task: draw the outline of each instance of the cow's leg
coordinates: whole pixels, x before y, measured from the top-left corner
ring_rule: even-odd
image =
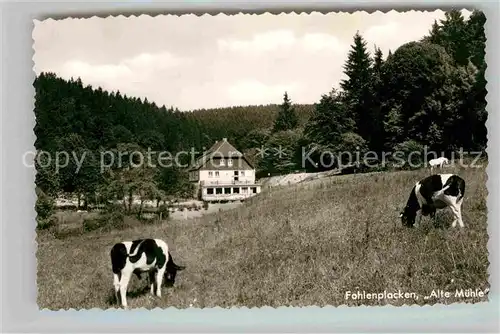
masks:
[[[156,272],[156,285],[157,283],[156,290],[156,295],[159,297],[161,297],[161,290],[163,277],[166,269],[166,262],[163,267],[158,269]]]
[[[120,292],[120,280],[119,275],[114,273],[113,276],[113,281],[115,293],[116,302],[119,303],[120,303],[119,290]]]
[[[436,214],[436,208],[431,205],[429,205],[428,209],[429,215],[431,220],[435,220]]]
[[[151,286],[150,291],[151,295],[154,295],[155,278],[155,271],[151,270],[149,273],[149,281]]]
[[[457,212],[458,216],[458,222],[461,228],[465,227],[464,226],[463,220],[462,218],[461,209],[463,198],[461,198],[456,205]]]
[[[463,224],[461,217],[461,211],[456,201],[456,197],[454,196],[445,195],[442,197],[444,202],[450,207],[454,216],[454,219],[452,223],[452,228],[456,227],[457,223],[460,223],[461,228]]]
[[[122,272],[120,283],[120,293],[122,305],[124,308],[128,308],[128,306],[126,296],[129,281],[133,272],[124,270]]]
[[[412,227],[419,227],[421,225],[421,221],[423,216],[422,212],[417,212],[417,214],[416,214],[414,223]]]

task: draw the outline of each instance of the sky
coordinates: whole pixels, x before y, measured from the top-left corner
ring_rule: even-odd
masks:
[[[363,12],[350,13],[272,14],[204,15],[200,17],[193,15],[164,15],[160,16],[118,17],[35,21],[34,35],[34,72],[53,72],[65,79],[80,77],[83,83],[108,90],[153,101],[159,106],[176,107],[182,110],[223,107],[238,105],[281,103],[286,90],[293,103],[315,103],[344,79],[343,68],[354,34],[358,31],[366,41],[369,52],[373,53],[374,46],[380,47],[385,58],[389,50],[395,51],[402,44],[419,39],[428,33],[434,21],[444,18],[444,11],[424,12],[412,11],[401,13],[393,10],[387,13],[377,12],[370,14]],[[467,17],[471,14],[464,10]]]

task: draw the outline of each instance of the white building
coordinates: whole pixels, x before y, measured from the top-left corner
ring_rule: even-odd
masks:
[[[228,142],[226,137],[222,141],[218,141],[197,160],[189,169],[189,181],[195,183],[195,190],[197,198],[207,202],[230,201],[242,200],[253,196],[261,192],[261,186],[255,182],[255,169],[251,163],[244,157],[244,155]]]

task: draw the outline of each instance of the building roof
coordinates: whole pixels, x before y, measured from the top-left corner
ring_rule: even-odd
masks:
[[[223,138],[223,140],[215,142],[208,150],[204,152],[202,156],[195,161],[195,163],[188,169],[191,171],[200,169],[202,167],[208,167],[211,169],[234,169],[234,166],[238,166],[238,163],[234,163],[232,167],[227,165],[223,166],[214,165],[213,162],[215,160],[219,160],[222,158],[226,159],[231,158],[238,161],[242,161],[246,162],[242,165],[240,162],[239,167],[242,168],[248,168],[254,169],[253,165],[245,158],[243,154],[227,141],[227,138]]]

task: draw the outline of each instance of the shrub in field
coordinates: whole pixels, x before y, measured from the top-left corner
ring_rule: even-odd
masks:
[[[85,219],[83,223],[83,228],[84,232],[87,232],[99,229],[104,229],[108,230],[115,229],[119,229],[124,227],[124,220],[125,216],[123,212],[123,208],[119,205],[113,204],[109,204],[102,213],[96,218]]]
[[[39,189],[36,190],[37,196],[37,200],[35,205],[35,209],[37,213],[37,229],[47,229],[55,224],[56,219],[51,218],[54,212],[55,205],[54,203],[54,199],[47,195]]]
[[[417,169],[423,167],[424,167],[423,154],[423,146],[419,143],[413,140],[409,140],[398,144],[394,146],[393,151],[396,154],[394,163],[396,167],[407,170]]]
[[[164,220],[168,219],[170,213],[169,208],[167,205],[163,204],[159,206],[157,210],[157,213],[160,220]]]

